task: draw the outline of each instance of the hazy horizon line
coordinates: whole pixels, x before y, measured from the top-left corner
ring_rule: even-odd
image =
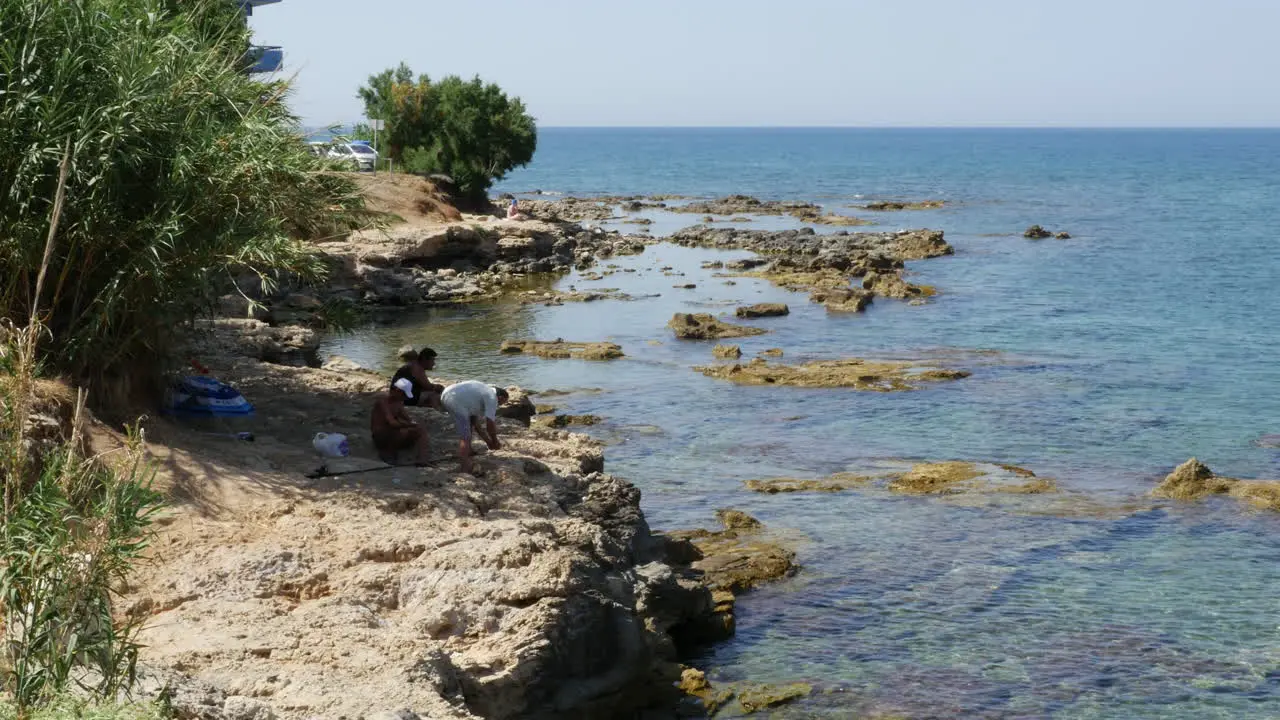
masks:
[[[971,125],[927,125],[923,124],[889,125],[733,125],[637,125],[615,124],[594,125],[580,124],[538,124],[538,129],[721,129],[725,130],[748,129],[826,129],[907,130],[1139,130],[1280,130],[1280,124],[1270,125],[1065,125],[1043,124]]]

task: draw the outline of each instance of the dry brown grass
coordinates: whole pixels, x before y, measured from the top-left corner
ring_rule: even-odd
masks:
[[[463,219],[461,214],[438,189],[434,184],[424,178],[415,175],[380,173],[376,175],[360,173],[349,173],[361,190],[369,210],[392,216],[410,223],[458,221]]]

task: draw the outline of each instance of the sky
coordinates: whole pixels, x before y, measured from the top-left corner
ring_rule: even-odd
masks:
[[[1280,0],[593,0],[489,0],[485,2],[421,0],[288,0],[258,9],[251,21],[258,43],[285,46],[286,75],[295,79],[294,108],[307,125],[347,124],[363,117],[355,92],[368,76],[405,60],[418,74],[478,76],[521,98],[541,126],[1280,126],[1280,67],[1274,35],[1280,24]]]

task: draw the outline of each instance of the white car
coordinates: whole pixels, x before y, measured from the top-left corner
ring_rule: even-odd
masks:
[[[337,160],[343,164],[349,164],[355,171],[374,171],[379,155],[369,146],[362,143],[334,143],[329,146],[327,157]]]

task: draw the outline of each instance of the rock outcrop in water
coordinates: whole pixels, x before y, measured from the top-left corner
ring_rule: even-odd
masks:
[[[1245,480],[1219,476],[1195,458],[1191,458],[1171,472],[1152,492],[1153,496],[1186,501],[1198,500],[1213,495],[1226,495],[1261,509],[1280,511],[1280,481],[1264,480]]]
[[[1052,237],[1052,233],[1039,225],[1032,225],[1023,232],[1023,237],[1029,239],[1042,239]]]
[[[668,324],[678,338],[696,340],[720,339],[766,334],[766,330],[753,327],[736,325],[724,322],[709,314],[698,314],[676,313]]]
[[[931,287],[914,285],[903,280],[900,274],[892,273],[877,273],[873,272],[867,274],[863,281],[863,288],[876,296],[897,299],[927,298],[936,294],[936,290]]]
[[[813,492],[832,493],[864,488],[880,488],[897,494],[916,495],[951,495],[972,493],[1041,494],[1058,492],[1056,485],[1051,479],[1038,477],[1030,470],[1008,464],[945,461],[941,462],[913,463],[909,469],[838,473],[824,478],[776,478],[749,480],[744,483],[748,490],[766,494]]]
[[[776,478],[749,480],[743,483],[748,490],[766,494],[772,494],[806,492],[822,492],[831,493],[844,491],[865,485],[873,479],[869,476],[850,473],[838,473],[821,479],[805,478]]]
[[[502,343],[500,352],[504,354],[525,354],[550,359],[566,359],[573,358],[591,360],[608,360],[625,357],[621,346],[606,342],[568,342],[561,339],[550,341],[524,340],[507,340]]]
[[[797,571],[794,552],[784,547],[768,534],[762,523],[749,515],[735,510],[719,510],[716,515],[725,529],[719,531],[699,530],[670,532],[666,536],[672,540],[689,542],[696,551],[687,558],[687,566],[703,574],[711,589],[738,594],[762,584],[790,576]]]
[[[859,359],[815,361],[795,365],[770,363],[760,357],[744,364],[701,366],[693,368],[710,377],[748,385],[770,385],[817,388],[832,388],[841,387],[880,392],[908,391],[920,389],[926,384],[956,380],[969,376],[970,372],[936,367],[928,364],[897,361],[878,361]]]
[[[676,232],[669,241],[686,246],[750,250],[765,257],[725,264],[726,269],[742,271],[792,290],[809,292],[811,301],[825,305],[830,311],[859,312],[867,307],[876,295],[918,301],[936,294],[933,289],[908,283],[900,277],[905,262],[940,257],[954,253],[941,231],[921,230],[886,233],[839,233],[820,235],[809,229],[776,232],[697,226]],[[853,280],[863,276],[865,288],[852,287]]]
[[[945,462],[916,464],[910,471],[889,477],[888,489],[896,493],[918,495],[954,494],[968,492],[992,492],[1034,494],[1053,492],[1057,489],[1052,481],[1036,477],[1029,471],[1011,466],[990,465],[981,467],[973,462]]]
[[[739,345],[734,345],[718,344],[711,349],[713,356],[720,359],[736,359],[742,357],[742,352]]]
[[[943,207],[947,202],[940,200],[926,200],[922,201],[880,201],[868,203],[862,206],[863,209],[880,212],[935,209]]]
[[[807,683],[793,683],[785,685],[749,685],[738,688],[736,694],[737,699],[743,710],[747,713],[755,713],[760,712],[784,705],[809,695],[813,692],[813,687]]]
[[[719,199],[693,201],[686,204],[667,207],[670,212],[704,215],[732,216],[745,214],[766,215],[820,214],[822,207],[816,204],[800,201],[768,201],[745,195],[730,195]]]
[[[742,318],[750,318],[773,317],[784,316],[790,313],[789,307],[785,304],[779,303],[760,303],[751,305],[738,307],[735,312],[736,316]]]

